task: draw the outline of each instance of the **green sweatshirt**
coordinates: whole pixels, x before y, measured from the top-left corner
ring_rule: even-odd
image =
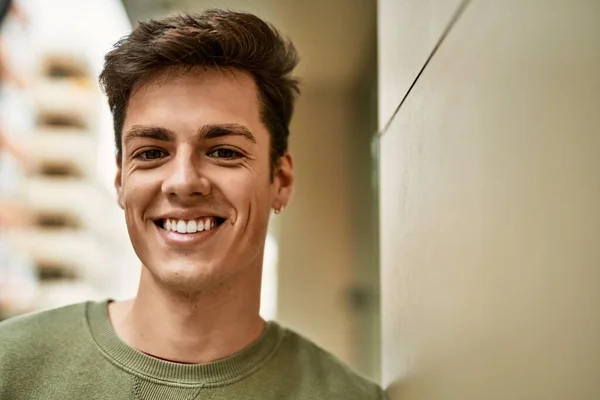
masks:
[[[173,399],[240,400],[244,399],[285,400],[373,400],[386,398],[380,388],[355,374],[332,356],[309,341],[273,322],[269,323],[266,331],[256,342],[244,350],[227,358],[212,363],[191,365],[168,362],[144,354],[127,345],[118,338],[111,326],[105,301],[75,305],[11,319],[0,324],[0,400],[41,399],[47,400],[124,399]]]

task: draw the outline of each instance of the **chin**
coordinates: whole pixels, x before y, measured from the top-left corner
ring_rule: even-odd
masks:
[[[223,269],[212,263],[205,263],[196,261],[184,260],[176,260],[168,263],[168,267],[163,266],[152,266],[146,267],[152,276],[154,281],[171,291],[192,294],[201,291],[209,290],[221,284],[225,279],[227,274],[223,274]]]

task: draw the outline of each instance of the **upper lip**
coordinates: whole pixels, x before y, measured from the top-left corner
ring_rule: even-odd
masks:
[[[226,217],[217,213],[213,211],[203,210],[173,210],[175,211],[166,212],[157,216],[152,218],[154,220],[176,219],[179,220],[193,220],[202,218],[211,217],[226,219]]]

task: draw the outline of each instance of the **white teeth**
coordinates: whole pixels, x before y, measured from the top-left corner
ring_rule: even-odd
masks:
[[[189,233],[193,233],[197,232],[197,224],[195,220],[191,220],[187,222],[187,228],[186,232]]]
[[[195,220],[186,220],[166,219],[163,226],[165,230],[176,232],[184,234],[189,234],[203,231],[212,229],[216,227],[216,222],[215,218],[208,217]]]

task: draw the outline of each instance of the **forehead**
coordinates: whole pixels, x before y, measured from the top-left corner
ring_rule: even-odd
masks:
[[[123,130],[125,133],[132,125],[153,125],[166,127],[176,132],[197,131],[199,127],[209,124],[234,123],[244,125],[254,133],[259,141],[262,132],[267,135],[266,129],[260,119],[260,104],[256,83],[249,73],[233,69],[221,70],[210,68],[206,69],[196,69],[186,72],[164,71],[134,90],[128,104]]]

